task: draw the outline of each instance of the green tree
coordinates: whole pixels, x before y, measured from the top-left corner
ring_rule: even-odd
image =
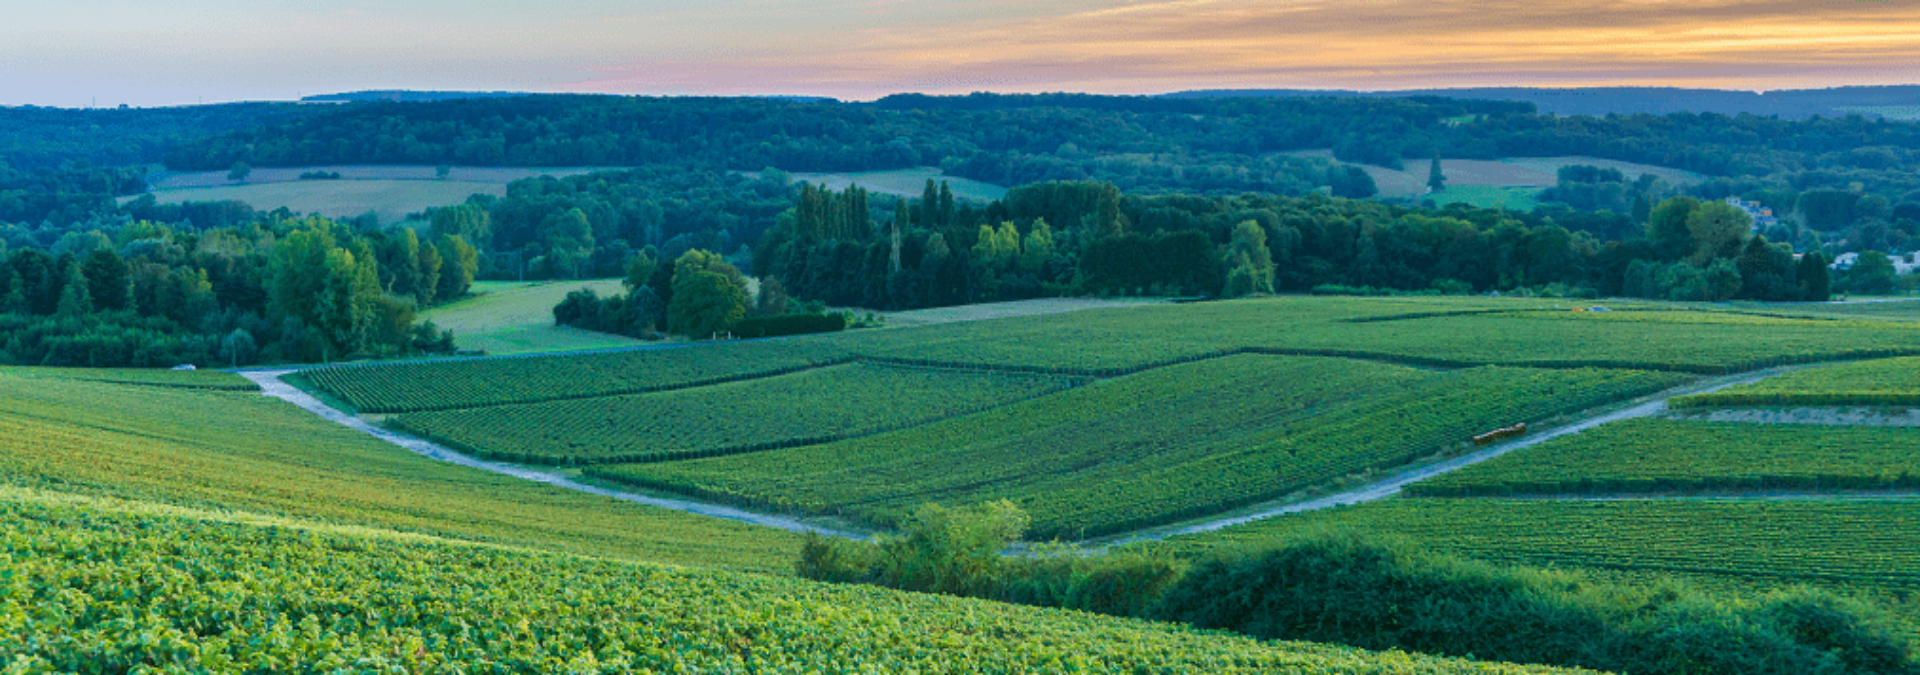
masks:
[[[455,299],[467,295],[478,269],[478,251],[459,235],[443,234],[438,237],[435,246],[442,260],[442,264],[435,297],[443,301]]]
[[[418,246],[418,253],[415,260],[416,268],[416,284],[413,296],[417,304],[422,307],[428,306],[436,300],[441,277],[445,266],[445,260],[434,245]],[[412,230],[407,230],[407,236],[411,238],[416,237]]]
[[[1797,274],[1802,300],[1820,302],[1828,301],[1831,296],[1831,279],[1830,260],[1820,251],[1810,251],[1801,257],[1797,267]]]
[[[1043,270],[1051,259],[1055,252],[1052,230],[1044,218],[1038,218],[1035,222],[1022,243],[1019,261],[1019,266],[1026,272],[1037,274]]]
[[[674,332],[698,339],[726,330],[743,318],[749,298],[743,276],[718,254],[696,249],[688,252],[675,261],[672,282],[672,292],[667,309],[669,326]]]
[[[57,314],[64,317],[73,317],[86,315],[94,312],[94,305],[89,290],[89,285],[80,264],[67,265],[68,273],[59,296]]]
[[[657,263],[648,251],[644,250],[634,254],[625,267],[625,277],[622,282],[629,293],[648,285],[653,276]]]
[[[1427,183],[1430,192],[1442,192],[1445,188],[1445,178],[1442,170],[1440,153],[1436,152],[1433,157],[1430,167],[1429,176]]]
[[[1669,261],[1681,259],[1693,253],[1697,247],[1688,223],[1692,212],[1700,206],[1699,200],[1682,196],[1663,200],[1651,212],[1646,226],[1647,237],[1663,260]]]
[[[431,217],[431,229],[434,236],[456,235],[473,246],[486,247],[492,238],[492,227],[490,213],[485,209],[473,204],[463,204],[434,210]]]
[[[83,268],[92,302],[97,309],[105,311],[129,310],[131,302],[131,282],[130,269],[125,260],[111,250],[97,249],[88,256]]]
[[[251,174],[252,168],[249,164],[243,161],[235,161],[231,166],[226,178],[230,181],[239,182],[244,182]]]
[[[1897,271],[1888,255],[1879,251],[1861,251],[1852,267],[1846,271],[1846,279],[1849,290],[1862,293],[1883,294],[1892,292],[1898,283]]]
[[[547,217],[541,225],[540,232],[546,244],[546,253],[542,258],[542,266],[548,275],[555,278],[579,278],[584,270],[585,264],[595,247],[595,240],[591,223],[582,209],[573,208],[564,212]]]
[[[1702,204],[1690,212],[1685,223],[1696,247],[1689,259],[1693,264],[1704,267],[1716,260],[1738,257],[1751,231],[1751,217],[1741,210],[1723,202],[1714,201]]]
[[[1231,298],[1255,293],[1273,293],[1273,262],[1267,243],[1267,232],[1254,220],[1245,220],[1235,226],[1233,241],[1229,250],[1227,262],[1229,269],[1227,285],[1224,294]]]

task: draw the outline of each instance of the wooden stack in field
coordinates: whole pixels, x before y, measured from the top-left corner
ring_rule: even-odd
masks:
[[[1478,445],[1485,446],[1497,441],[1525,434],[1528,426],[1524,422],[1512,426],[1496,429],[1473,437],[1473,441]]]

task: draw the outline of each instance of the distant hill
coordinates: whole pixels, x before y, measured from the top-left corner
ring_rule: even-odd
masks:
[[[1534,103],[1542,113],[1561,115],[1591,115],[1648,113],[1657,115],[1684,112],[1736,115],[1741,113],[1799,119],[1815,116],[1832,117],[1855,113],[1897,119],[1920,119],[1920,86],[1907,85],[1771,91],[1763,94],[1747,91],[1642,87],[1579,88],[1483,88],[1427,89],[1367,92],[1343,90],[1264,89],[1184,91],[1163,95],[1167,98],[1299,97],[1382,98],[1436,96],[1460,99],[1510,100]]]
[[[529,92],[473,92],[439,91],[383,90],[365,91],[309,96],[299,99],[303,102],[326,103],[380,101],[417,102],[428,102],[473,99],[505,98],[540,95]]]

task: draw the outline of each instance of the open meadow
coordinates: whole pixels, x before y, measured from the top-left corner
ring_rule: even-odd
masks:
[[[354,218],[370,212],[376,214],[382,224],[396,224],[428,208],[460,204],[473,194],[506,195],[506,186],[513,181],[545,175],[560,177],[596,171],[586,168],[552,168],[455,167],[442,179],[434,166],[321,166],[311,167],[252,169],[245,181],[231,181],[225,171],[163,172],[150,179],[151,193],[160,204],[234,200],[246,202],[260,212],[285,207],[297,214],[317,213],[335,219]],[[338,173],[338,179],[302,180],[302,173]],[[123,197],[122,204],[135,198]]]

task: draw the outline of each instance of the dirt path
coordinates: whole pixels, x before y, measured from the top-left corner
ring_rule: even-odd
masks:
[[[456,452],[436,444],[378,427],[363,420],[330,407],[308,394],[282,381],[281,377],[295,370],[269,370],[238,373],[259,385],[264,395],[286,401],[330,421],[367,434],[431,459],[550,485],[570,490],[699,515],[732,520],[795,532],[814,532],[831,536],[864,540],[866,535],[816,526],[792,518],[756,513],[730,507],[691,501],[648,496],[604,488],[579,482],[558,474],[514,465],[479,460]]]
[[[1107,545],[1114,546],[1207,532],[1279,516],[1307,512],[1380,500],[1399,494],[1405,486],[1496,458],[1514,451],[1618,421],[1657,415],[1667,411],[1667,399],[1682,395],[1708,392],[1759,381],[1786,371],[1790,368],[1773,369],[1697,382],[1661,392],[1641,403],[1454,458],[1404,471],[1381,481],[1355,489],[1309,500],[1186,525],[1123,537]]]
[[[1386,479],[1354,489],[1301,502],[1283,504],[1172,527],[1155,528],[1116,538],[1103,538],[1103,544],[1085,550],[1093,553],[1114,546],[1212,531],[1274,517],[1382,500],[1399,494],[1409,484],[1462,469],[1519,450],[1617,421],[1668,414],[1667,399],[1682,395],[1704,393],[1758,381],[1807,366],[1790,366],[1695,382],[1654,394],[1639,403],[1447,460],[1402,471]],[[677,511],[756,524],[796,532],[810,532],[865,541],[867,535],[817,526],[792,518],[751,512],[731,507],[686,500],[648,496],[589,485],[549,471],[476,459],[430,442],[381,428],[357,417],[335,409],[280,379],[295,370],[259,370],[238,373],[257,383],[265,395],[285,400],[325,419],[368,434],[428,458],[574,490]],[[1761,499],[1817,499],[1820,495],[1783,494],[1734,496],[1728,498]],[[1585,499],[1669,499],[1686,497],[1657,496],[1626,496],[1618,497],[1573,497]]]

